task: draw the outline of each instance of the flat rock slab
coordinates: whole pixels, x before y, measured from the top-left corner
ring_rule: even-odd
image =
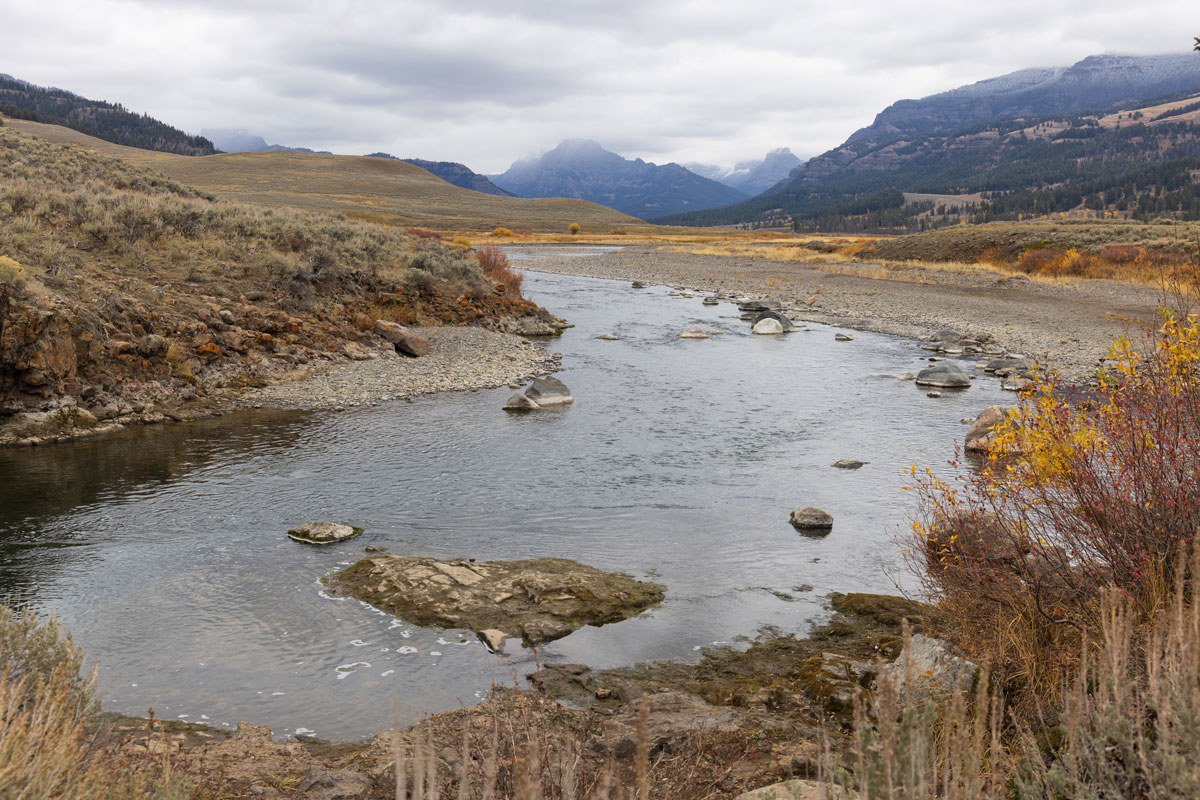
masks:
[[[324,580],[336,593],[351,596],[417,625],[469,629],[479,634],[520,636],[527,647],[558,639],[585,625],[601,625],[626,619],[663,600],[664,587],[566,560],[550,558],[492,562],[444,561],[423,557],[384,555],[364,559]]]
[[[287,532],[288,537],[294,540],[310,544],[330,544],[354,538],[363,532],[362,528],[325,521],[312,521],[296,527]]]

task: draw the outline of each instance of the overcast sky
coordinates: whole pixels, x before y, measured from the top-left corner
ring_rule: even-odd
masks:
[[[649,160],[733,164],[783,145],[806,157],[835,146],[895,99],[922,96],[1025,67],[1066,65],[1094,53],[1185,52],[1200,29],[1196,0],[921,0],[782,1],[778,0],[514,0],[495,2],[352,0],[80,0],[76,2],[0,0],[0,72],[121,104],[195,133],[204,128],[243,128],[272,142],[352,154],[383,150],[399,156],[460,161],[480,172],[502,172],[514,159],[550,148],[563,138],[593,138],[611,150]]]

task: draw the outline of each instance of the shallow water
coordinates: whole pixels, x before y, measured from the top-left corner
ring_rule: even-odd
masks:
[[[279,736],[308,731],[333,740],[365,736],[386,728],[394,696],[409,717],[476,701],[494,681],[511,684],[534,667],[531,653],[491,656],[471,635],[413,627],[354,601],[328,599],[317,579],[357,559],[366,544],[386,545],[395,553],[485,559],[560,556],[662,582],[668,595],[662,607],[620,624],[582,630],[544,648],[538,658],[604,667],[660,658],[693,659],[702,645],[746,642],[766,626],[803,632],[832,591],[891,591],[907,583],[898,549],[911,497],[900,491],[908,464],[944,465],[965,431],[958,419],[1006,398],[992,377],[936,400],[892,375],[921,368],[924,354],[912,341],[861,332],[853,343],[834,342],[834,329],[815,325],[785,337],[754,337],[728,302],[715,307],[618,282],[527,273],[527,294],[577,326],[546,346],[564,354],[562,377],[577,398],[571,408],[516,417],[499,410],[511,389],[425,397],[341,413],[246,412],[200,423],[132,429],[104,438],[40,449],[0,451],[0,592],[57,614],[100,666],[104,705],[111,710],[230,725],[243,718],[271,726]],[[318,517],[365,527],[361,538],[324,549],[287,540],[286,528]],[[788,512],[801,504],[823,507],[837,520],[830,536],[808,539],[788,526]],[[678,331],[695,325],[727,331],[707,340],[679,340]],[[843,456],[871,462],[856,472],[829,467]],[[618,334],[621,341],[596,340],[604,331]]]

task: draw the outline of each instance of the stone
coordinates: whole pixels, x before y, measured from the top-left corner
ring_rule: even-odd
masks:
[[[620,340],[618,336],[612,333],[604,333],[595,337],[599,340],[611,341],[615,341]]]
[[[944,329],[936,332],[928,339],[932,342],[939,342],[956,341],[962,339],[963,337],[961,333],[957,331],[949,329]]]
[[[988,361],[984,368],[986,372],[995,373],[999,373],[1003,371],[1024,371],[1032,368],[1032,366],[1025,358],[1006,357],[994,359]]]
[[[560,380],[550,376],[535,379],[525,392],[525,396],[542,408],[550,406],[572,404],[574,399],[566,385]]]
[[[762,787],[757,789],[739,794],[734,800],[823,800],[827,797],[842,797],[842,794],[834,795],[835,790],[831,787],[822,790],[822,784],[818,781],[803,779],[793,779]]]
[[[856,470],[870,462],[859,461],[855,459],[845,458],[837,461],[832,466],[839,469]]]
[[[378,320],[375,325],[376,333],[393,345],[397,352],[413,357],[419,357],[427,354],[430,346],[428,340],[423,337],[396,323],[382,320]]]
[[[490,628],[480,631],[477,635],[491,653],[499,653],[503,652],[505,640],[509,637],[506,633],[498,629]]]
[[[773,319],[779,322],[782,327],[784,332],[791,332],[797,328],[790,318],[778,312],[767,310],[758,313],[752,316],[751,320],[752,326],[764,319]]]
[[[348,568],[323,579],[335,594],[351,596],[416,625],[471,629],[478,634],[494,630],[521,637],[527,647],[558,639],[585,625],[601,625],[626,619],[663,600],[664,587],[563,559],[544,558],[515,561],[468,562],[445,562],[425,557],[378,555],[358,561]]]
[[[880,672],[880,679],[895,680],[902,702],[909,700],[919,704],[928,698],[948,698],[956,693],[968,694],[973,686],[978,669],[976,664],[953,653],[949,644],[944,641],[920,634],[913,634],[900,655],[892,664],[885,665]]]
[[[856,337],[847,334],[841,333],[835,334],[835,341],[844,342],[854,341]]]
[[[970,386],[970,378],[957,365],[951,362],[942,362],[920,371],[917,375],[916,380],[917,385],[944,388],[965,388]]]
[[[693,328],[684,331],[679,334],[679,338],[692,339],[705,339],[709,336],[700,328]]]
[[[705,297],[702,301],[702,305],[710,306],[714,306],[719,305],[719,301],[714,297]]]
[[[739,311],[746,312],[759,312],[769,310],[774,310],[780,308],[780,302],[772,300],[744,300],[738,304]]]
[[[989,451],[993,442],[995,429],[1006,419],[1006,411],[1002,406],[994,405],[986,408],[978,414],[965,435],[964,446],[967,452],[985,453]]]
[[[760,335],[779,335],[784,333],[784,327],[778,320],[771,318],[764,318],[753,324],[752,333]]]
[[[927,392],[927,397],[934,398],[938,398],[942,397],[942,393],[939,391],[933,390]]]
[[[364,800],[368,797],[372,782],[368,775],[347,769],[337,770],[328,770],[315,767],[310,767],[305,770],[296,786],[297,797],[302,797],[306,800]]]
[[[645,289],[647,285],[640,281],[633,281],[631,284],[631,288],[636,289]]]
[[[161,356],[165,354],[169,348],[169,343],[166,338],[155,334],[150,334],[141,338],[138,343],[138,350],[140,354],[147,358],[153,358]]]
[[[717,336],[724,335],[724,331],[720,329],[716,328],[712,328],[707,331],[709,336]]]
[[[1028,378],[1019,376],[1015,376],[1009,378],[1002,383],[1001,388],[1005,390],[1020,392],[1033,386],[1033,381]]]
[[[511,411],[530,411],[537,410],[541,407],[536,402],[519,391],[512,394],[502,407],[502,410]]]
[[[795,509],[791,512],[789,521],[793,527],[802,532],[829,532],[833,526],[833,518],[829,513],[814,507],[804,507]]]
[[[288,530],[287,536],[296,541],[311,544],[331,544],[347,540],[362,534],[363,529],[357,527],[325,521],[312,521]]]
[[[903,381],[910,381],[915,379],[914,373],[908,372],[904,372],[897,376],[897,379]]]

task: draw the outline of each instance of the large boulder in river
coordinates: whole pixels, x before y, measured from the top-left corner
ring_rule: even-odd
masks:
[[[526,397],[533,400],[539,407],[543,407],[572,404],[574,399],[566,385],[560,380],[551,376],[535,379],[525,393]]]
[[[527,646],[558,639],[585,625],[601,625],[626,619],[663,600],[664,587],[566,560],[550,558],[492,562],[442,561],[430,558],[383,555],[365,559],[323,580],[337,593],[351,596],[417,625],[469,629],[480,635],[486,631],[493,640],[502,640],[504,635],[520,636]]]
[[[924,386],[932,386],[942,388],[968,388],[971,384],[970,377],[960,368],[956,364],[949,362],[942,362],[921,371],[916,375],[916,384]]]
[[[1005,408],[997,404],[986,408],[978,415],[965,435],[964,446],[967,452],[985,453],[990,451],[995,438],[995,429],[1008,418]]]
[[[363,532],[362,528],[325,521],[312,521],[293,528],[287,532],[288,537],[296,541],[312,544],[330,544],[354,538]]]
[[[796,327],[791,319],[776,311],[767,310],[758,313],[753,316],[751,320],[752,327],[764,319],[773,319],[779,322],[785,332],[795,331]]]
[[[812,507],[804,507],[793,510],[789,520],[793,527],[802,532],[820,534],[829,532],[833,526],[833,517],[828,513],[820,509]]]
[[[780,335],[784,333],[784,329],[780,322],[773,318],[764,318],[754,323],[751,333],[761,335]]]
[[[536,379],[524,393],[518,392],[514,393],[503,406],[503,410],[516,411],[531,411],[544,408],[568,405],[573,403],[574,399],[569,390],[564,383],[556,378],[548,376]]]
[[[376,333],[392,344],[397,352],[414,357],[424,356],[428,353],[430,345],[427,339],[396,323],[382,320],[378,320],[375,325]]]

